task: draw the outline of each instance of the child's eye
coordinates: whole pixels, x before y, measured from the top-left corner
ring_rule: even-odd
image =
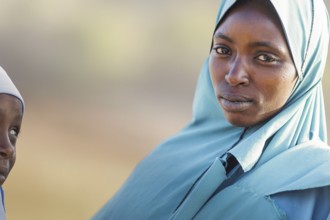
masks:
[[[223,46],[219,46],[212,49],[218,54],[221,55],[229,55],[231,54],[229,49]]]
[[[275,56],[264,54],[257,56],[257,59],[263,62],[269,63],[273,62],[277,62],[278,60]]]
[[[9,132],[10,135],[13,136],[17,137],[19,133],[19,132],[18,128],[11,128]]]

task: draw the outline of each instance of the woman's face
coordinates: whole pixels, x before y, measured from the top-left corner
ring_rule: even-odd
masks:
[[[269,118],[278,112],[288,99],[295,84],[297,77],[296,71],[288,47],[278,20],[274,16],[270,16],[268,11],[254,3],[249,3],[242,6],[238,6],[231,11],[222,21],[214,36],[212,50],[209,63],[211,79],[215,93],[226,118],[231,124],[242,127],[248,127],[259,123]]]

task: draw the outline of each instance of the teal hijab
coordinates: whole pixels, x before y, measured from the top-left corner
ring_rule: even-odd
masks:
[[[208,63],[208,58],[204,63],[198,80],[193,107],[193,117],[189,125],[178,134],[160,145],[138,165],[126,182],[116,194],[97,214],[93,219],[220,219],[246,219],[247,212],[254,216],[249,219],[265,219],[263,214],[275,208],[268,196],[280,192],[308,189],[330,185],[330,149],[327,145],[325,113],[321,82],[326,62],[329,34],[329,19],[323,0],[271,0],[282,24],[292,55],[299,79],[286,104],[278,114],[262,124],[248,128],[235,127],[227,122],[215,96],[210,79]],[[220,158],[228,152],[236,158],[244,172],[243,177],[229,187],[215,194],[216,190],[227,177]],[[217,18],[217,24],[236,0],[222,0]],[[277,210],[272,218],[268,214],[266,219],[282,219],[281,213]],[[243,205],[242,201],[250,201]]]

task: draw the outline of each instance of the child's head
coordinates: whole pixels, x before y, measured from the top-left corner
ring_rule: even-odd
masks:
[[[4,183],[10,171],[14,165],[16,158],[16,142],[18,135],[20,131],[24,108],[24,103],[22,98],[20,94],[13,83],[8,76],[4,70],[0,66],[0,186]]]

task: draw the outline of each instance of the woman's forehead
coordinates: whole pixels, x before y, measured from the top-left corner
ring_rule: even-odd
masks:
[[[255,16],[262,15],[266,17],[270,20],[282,30],[281,22],[279,17],[274,7],[270,1],[266,0],[261,1],[259,0],[254,0],[244,1],[241,0],[237,1],[226,11],[224,15],[218,23],[218,26],[222,24],[225,19],[238,11],[242,12],[247,11],[247,12],[252,11],[256,12]],[[245,13],[246,19],[254,15],[250,13]]]

